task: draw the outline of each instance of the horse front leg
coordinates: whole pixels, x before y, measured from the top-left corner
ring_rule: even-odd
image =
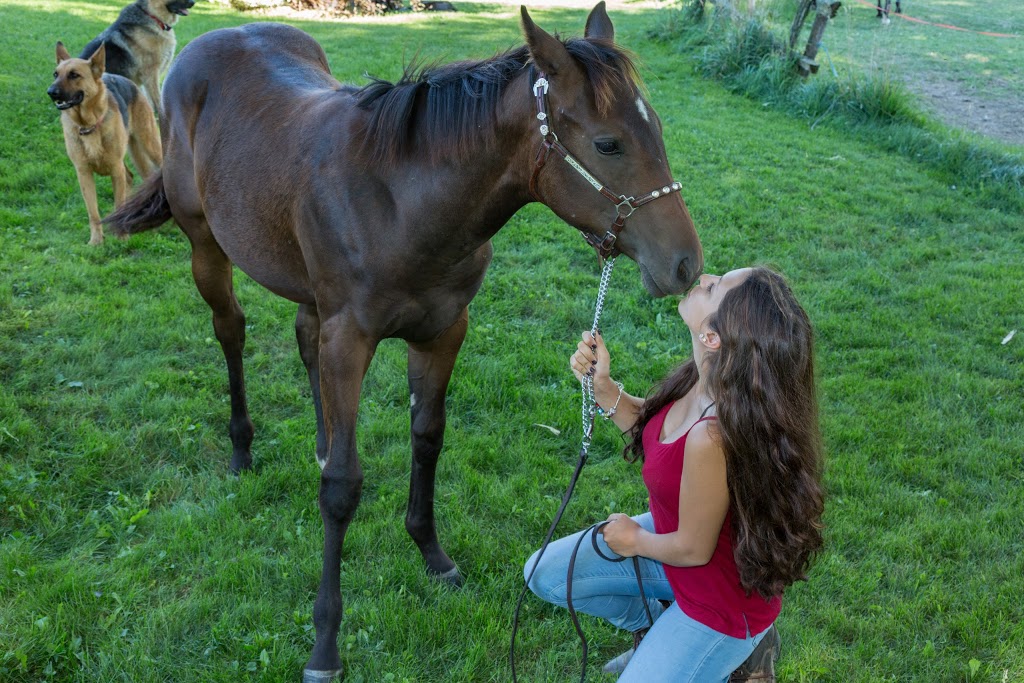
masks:
[[[459,319],[435,341],[425,344],[409,344],[408,380],[410,389],[412,458],[409,499],[406,520],[406,529],[421,551],[429,574],[457,586],[461,585],[462,577],[457,567],[443,549],[437,537],[434,514],[434,501],[436,466],[443,444],[446,421],[445,400],[448,384],[468,326],[468,310],[464,309]]]
[[[318,501],[324,528],[324,548],[322,573],[313,612],[316,635],[312,652],[303,674],[303,683],[324,683],[342,676],[342,666],[337,645],[343,607],[340,589],[340,563],[345,534],[360,501],[363,477],[356,446],[356,424],[361,383],[374,353],[377,342],[360,333],[342,314],[321,320],[319,336],[319,369],[322,412],[326,435],[327,460],[322,469]]]

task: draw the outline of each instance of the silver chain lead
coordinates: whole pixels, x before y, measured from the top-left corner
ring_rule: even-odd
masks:
[[[582,457],[586,458],[590,447],[596,411],[596,402],[593,384],[593,375],[584,374],[582,381]],[[592,336],[596,339],[599,321],[602,313],[612,270],[615,260],[614,256],[605,261],[601,276],[591,331]]]

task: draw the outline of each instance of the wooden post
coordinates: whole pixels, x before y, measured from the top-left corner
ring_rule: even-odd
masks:
[[[822,37],[829,19],[835,17],[842,3],[837,0],[828,4],[823,0],[818,2],[816,15],[804,53],[797,65],[798,70],[801,76],[806,78],[810,73],[817,73],[819,65],[815,60]]]
[[[729,20],[736,21],[741,19],[740,12],[734,7],[731,0],[717,0],[715,3],[715,11],[716,17],[726,16]]]
[[[801,0],[790,31],[789,40],[789,45],[790,49],[795,49],[797,41],[801,32],[811,5],[814,0]]]

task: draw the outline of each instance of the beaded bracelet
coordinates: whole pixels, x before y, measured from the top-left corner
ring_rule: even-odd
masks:
[[[614,383],[618,388],[618,395],[612,408],[606,411],[599,405],[597,405],[596,410],[597,414],[601,415],[604,419],[609,420],[615,415],[623,393],[623,386],[622,382],[616,381]]]

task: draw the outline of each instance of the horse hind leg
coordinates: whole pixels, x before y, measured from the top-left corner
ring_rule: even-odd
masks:
[[[225,357],[228,373],[231,410],[229,429],[233,452],[229,467],[232,474],[252,468],[251,445],[254,430],[247,407],[242,357],[245,341],[245,321],[244,314],[234,294],[232,282],[232,264],[214,239],[207,226],[203,220],[202,225],[196,226],[183,222],[182,226],[192,243],[192,272],[198,291],[211,309],[214,330]]]
[[[456,565],[443,549],[437,537],[434,513],[434,499],[437,462],[442,448],[446,421],[445,396],[457,355],[465,336],[468,325],[468,312],[464,310],[459,320],[438,339],[428,344],[409,344],[409,361],[408,378],[410,391],[412,456],[409,497],[406,520],[407,531],[420,549],[430,575],[456,586],[462,585],[462,577]]]
[[[313,398],[317,427],[315,456],[321,471],[327,463],[327,444],[323,416],[320,385],[319,356],[320,330],[320,321],[315,305],[300,304],[297,313],[295,327],[300,356],[307,371]]]

